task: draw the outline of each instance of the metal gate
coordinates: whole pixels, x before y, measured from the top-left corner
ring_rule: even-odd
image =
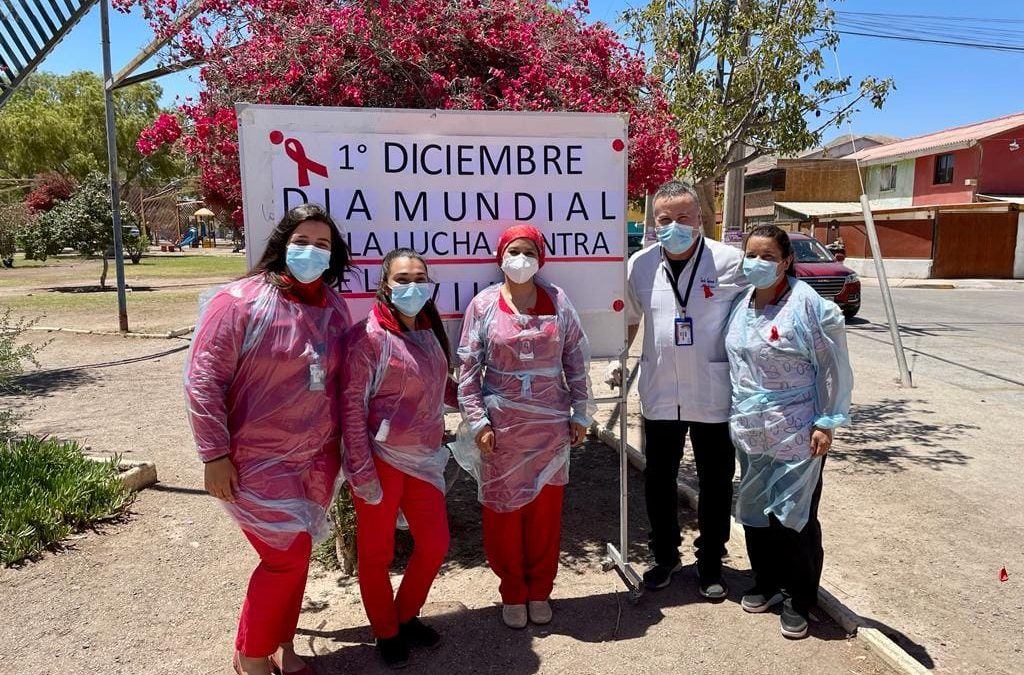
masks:
[[[1012,278],[1017,232],[1018,213],[1014,210],[1004,213],[939,212],[937,221],[932,276],[936,278]]]

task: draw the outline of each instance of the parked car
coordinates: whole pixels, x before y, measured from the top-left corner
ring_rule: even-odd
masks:
[[[797,277],[812,286],[820,295],[837,303],[848,320],[852,319],[859,311],[861,304],[861,283],[857,274],[852,270],[842,264],[845,254],[833,255],[828,249],[815,239],[804,234],[790,233],[790,238],[796,258],[796,271]]]

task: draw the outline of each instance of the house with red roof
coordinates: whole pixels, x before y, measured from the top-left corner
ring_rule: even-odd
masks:
[[[857,161],[864,175],[866,192],[873,206],[888,208],[972,203],[1024,197],[1024,112],[981,122],[957,127],[864,149],[847,157]]]

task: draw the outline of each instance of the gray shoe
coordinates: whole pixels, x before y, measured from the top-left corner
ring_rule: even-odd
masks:
[[[705,584],[701,582],[698,583],[699,594],[706,599],[714,601],[724,600],[728,594],[728,589],[723,580],[719,579],[720,580]]]
[[[658,590],[666,587],[671,583],[671,579],[674,574],[682,569],[681,562],[676,562],[673,566],[656,564],[643,573],[643,581],[646,588],[650,590]]]
[[[760,593],[755,590],[750,593],[744,595],[741,600],[741,606],[744,611],[751,613],[762,613],[767,611],[772,607],[784,601],[781,593],[776,592],[772,595]]]

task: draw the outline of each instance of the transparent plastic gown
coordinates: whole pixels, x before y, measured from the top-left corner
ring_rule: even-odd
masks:
[[[477,479],[479,502],[497,512],[511,512],[532,501],[546,484],[563,485],[568,482],[570,442],[569,420],[588,427],[596,409],[589,380],[590,347],[575,309],[561,289],[538,281],[538,286],[548,293],[557,311],[553,316],[512,315],[499,309],[500,284],[489,287],[478,293],[466,310],[458,356],[461,362],[458,396],[463,417],[452,452],[461,466]],[[494,452],[482,456],[475,443],[476,433],[489,424],[495,434]]]
[[[326,510],[333,498],[340,465],[338,391],[342,337],[351,320],[343,297],[326,288],[326,307],[309,306],[285,297],[261,276],[234,281],[217,291],[201,309],[185,370],[185,396],[199,456],[204,462],[228,455],[238,472],[239,484],[235,502],[224,505],[241,527],[277,549],[286,549],[298,533],[307,532],[317,541],[329,534]]]
[[[749,306],[753,289],[738,298],[730,317],[726,339],[732,385],[731,432],[743,474],[737,494],[736,517],[745,526],[768,527],[768,514],[774,514],[783,525],[799,532],[809,520],[810,504],[823,460],[811,456],[810,438],[814,428],[833,429],[848,422],[853,380],[847,349],[844,316],[836,304],[819,296],[808,284],[790,277],[790,291],[778,305],[770,305],[757,313]]]
[[[406,474],[430,483],[445,493],[444,471],[449,455],[447,447],[442,444],[444,433],[444,408],[447,390],[449,402],[454,406],[454,385],[449,385],[448,366],[444,352],[434,333],[428,329],[396,333],[382,327],[374,309],[369,317],[352,328],[346,336],[346,357],[342,370],[341,417],[344,440],[342,466],[346,479],[359,497],[371,504],[379,503],[383,495],[373,460],[374,456]]]

